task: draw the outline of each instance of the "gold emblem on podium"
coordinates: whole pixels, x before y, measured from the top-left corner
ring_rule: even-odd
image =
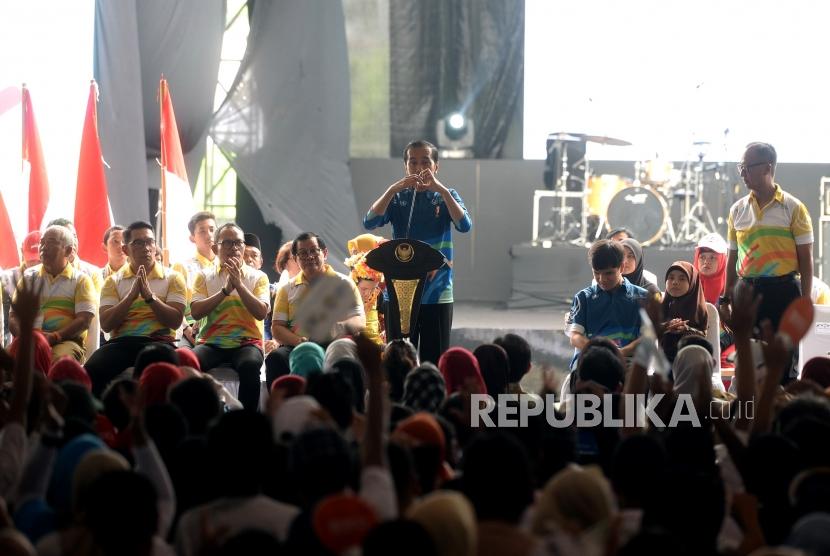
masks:
[[[395,247],[395,256],[399,261],[403,263],[407,263],[411,261],[414,255],[414,251],[412,245],[408,243],[401,243]]]
[[[410,332],[410,322],[414,298],[420,279],[415,279],[405,280],[393,279],[392,282],[398,301],[401,333],[407,336]],[[412,252],[410,246],[410,258]]]

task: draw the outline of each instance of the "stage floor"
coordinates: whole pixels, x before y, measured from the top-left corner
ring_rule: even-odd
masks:
[[[573,353],[573,349],[564,333],[565,322],[569,307],[511,308],[504,304],[487,302],[455,302],[453,312],[453,328],[451,334],[451,345],[465,347],[471,350],[484,343],[490,343],[496,338],[508,333],[515,333],[525,338],[531,344],[533,364],[540,367],[551,366],[559,370],[566,369]]]

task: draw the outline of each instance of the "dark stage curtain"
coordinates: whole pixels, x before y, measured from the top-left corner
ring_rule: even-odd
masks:
[[[408,141],[421,138],[436,142],[436,121],[452,112],[461,109],[474,121],[475,129],[474,153],[477,158],[498,158],[501,154],[512,118],[523,90],[524,26],[524,0],[458,0],[452,1],[390,0],[390,88],[391,156],[398,158]]]

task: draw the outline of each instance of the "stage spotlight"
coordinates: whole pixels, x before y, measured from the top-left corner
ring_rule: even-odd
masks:
[[[461,131],[465,128],[466,121],[463,114],[457,112],[450,115],[448,119],[448,123],[451,130],[456,131]]]
[[[454,112],[437,121],[436,130],[436,134],[438,142],[439,154],[442,158],[473,158],[474,134],[474,122],[470,119],[466,118],[461,112]]]

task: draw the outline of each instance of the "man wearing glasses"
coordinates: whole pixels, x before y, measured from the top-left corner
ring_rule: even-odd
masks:
[[[103,345],[90,357],[85,366],[93,385],[93,394],[98,398],[109,383],[134,363],[137,355],[143,348],[154,342],[164,343],[174,346],[176,330],[182,322],[186,297],[186,285],[182,275],[157,263],[155,258],[156,244],[152,226],[148,222],[138,221],[129,225],[123,233],[124,243],[123,248],[128,257],[128,264],[107,278],[102,289],[99,313],[101,328],[110,334],[110,340]]]
[[[34,281],[42,288],[40,299],[41,307],[34,325],[43,333],[51,348],[53,361],[65,356],[69,356],[82,363],[85,356],[84,342],[92,319],[96,312],[97,295],[91,279],[87,274],[73,266],[70,259],[73,249],[73,237],[70,231],[60,225],[53,225],[46,228],[40,240],[39,249],[41,264],[26,270],[21,280]],[[20,335],[19,323],[14,311],[11,309],[9,326],[13,335]],[[19,290],[22,286],[22,281],[17,284]]]
[[[802,295],[810,296],[813,276],[812,259],[813,234],[811,221],[806,206],[798,199],[785,191],[774,181],[777,157],[774,147],[766,143],[755,142],[748,145],[737,168],[750,193],[731,206],[728,221],[728,243],[727,276],[724,294],[720,299],[720,306],[727,322],[731,316],[731,295],[738,278],[752,285],[756,294],[764,295],[758,311],[756,325],[766,319],[770,319],[774,329],[777,329],[782,313],[792,301]]]
[[[291,251],[300,268],[300,273],[277,291],[274,303],[271,330],[274,339],[279,342],[280,347],[270,353],[266,359],[266,379],[269,389],[273,380],[290,372],[288,356],[294,347],[308,340],[294,322],[297,307],[313,283],[322,276],[334,276],[344,281],[350,286],[354,299],[343,320],[337,323],[335,336],[356,333],[364,328],[366,323],[362,300],[358,289],[350,277],[335,271],[326,263],[328,252],[324,241],[314,233],[304,232],[297,236],[292,243]]]
[[[243,262],[243,256],[246,246],[245,235],[242,229],[234,223],[226,223],[218,228],[212,248],[218,257],[219,265],[206,267],[196,275],[191,303],[191,312],[194,319],[203,319],[194,351],[199,360],[201,369],[205,371],[222,366],[232,368],[239,377],[239,398],[246,410],[257,411],[260,389],[260,371],[263,361],[263,321],[269,309],[269,283],[266,275]]]

